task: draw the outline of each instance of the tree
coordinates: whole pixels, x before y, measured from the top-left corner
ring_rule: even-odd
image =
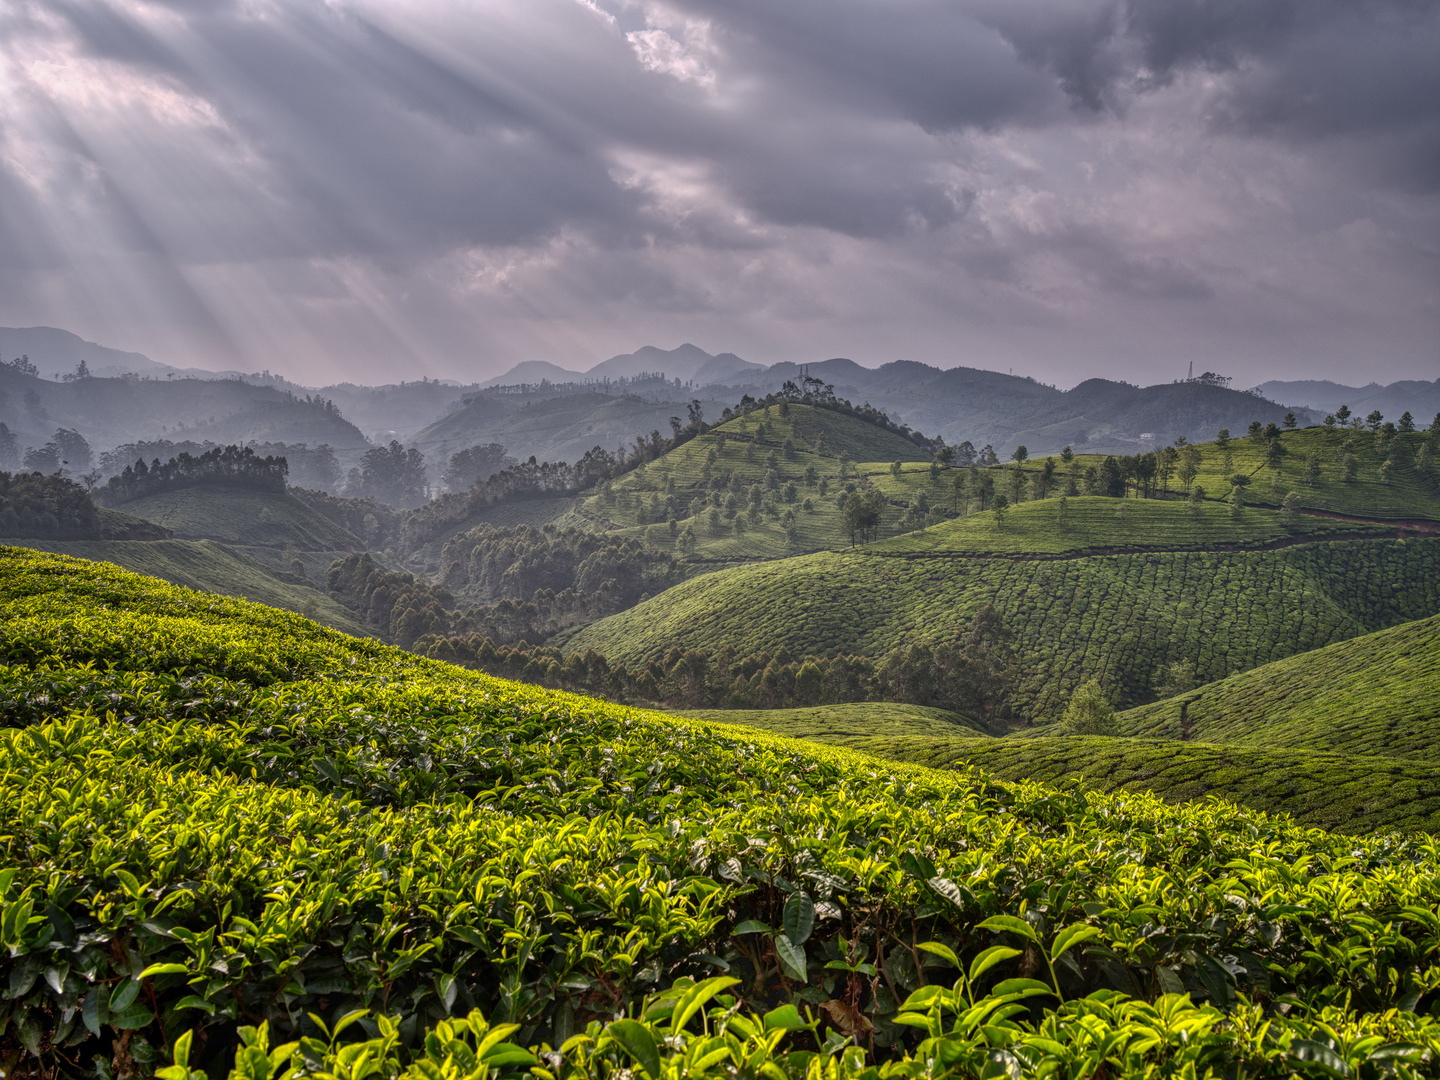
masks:
[[[1113,456],[1108,456],[1102,461],[1097,478],[1097,494],[1115,498],[1123,498],[1126,493],[1125,478],[1118,459]]]
[[[373,497],[396,508],[409,508],[421,505],[427,501],[425,460],[423,453],[416,448],[407,449],[397,440],[392,440],[387,446],[373,448],[364,455],[361,466],[359,495]]]
[[[1068,524],[1068,500],[1066,496],[1062,495],[1058,501],[1057,518],[1057,525],[1060,531],[1065,531]]]
[[[1296,416],[1293,411],[1287,413],[1283,419],[1283,425],[1286,430],[1291,430],[1297,427],[1298,421]]]
[[[991,505],[995,516],[995,523],[997,526],[1003,526],[1004,519],[1008,509],[1009,503],[1005,495],[1003,493],[994,495]]]
[[[1188,444],[1180,450],[1180,458],[1177,471],[1181,487],[1188,492],[1199,471],[1202,460],[1202,453],[1198,446]]]
[[[1336,411],[1335,416],[1340,426],[1345,426],[1349,421],[1351,417],[1351,410],[1348,405],[1341,405]]]
[[[885,501],[884,496],[876,489],[862,489],[851,493],[845,500],[842,507],[844,526],[854,547],[857,537],[863,542],[874,539],[880,527]]]
[[[1236,483],[1232,487],[1229,499],[1230,507],[1230,511],[1232,519],[1238,519],[1242,516],[1245,504],[1244,489],[1244,485]]]
[[[1402,414],[1398,426],[1398,431],[1404,433],[1411,433],[1415,431],[1415,425],[1413,416],[1408,410]]]
[[[1061,722],[1062,728],[1067,735],[1115,735],[1118,730],[1113,707],[1102,691],[1097,679],[1089,679],[1080,685],[1071,697]]]
[[[1160,669],[1155,684],[1155,692],[1158,698],[1169,698],[1187,692],[1196,686],[1196,668],[1193,661],[1186,659],[1180,659],[1171,662]]]
[[[1312,453],[1307,457],[1304,475],[1304,483],[1311,488],[1315,488],[1319,482],[1321,469],[1319,455],[1316,453]]]
[[[1073,462],[1075,456],[1071,446],[1067,444],[1063,449],[1060,456],[1062,462],[1068,466]]]
[[[1023,466],[1024,462],[1028,459],[1028,448],[1024,445],[1019,445],[1012,453],[1011,458],[1016,464],[1017,469]]]
[[[897,460],[890,465],[890,472],[893,478],[897,479],[901,476],[903,465],[901,461]]]
[[[1298,521],[1300,506],[1300,497],[1297,492],[1291,491],[1284,496],[1281,506],[1281,523],[1287,527],[1293,527]]]
[[[504,469],[517,464],[516,460],[507,456],[503,445],[493,442],[474,446],[450,456],[448,467],[440,478],[450,492],[456,493],[468,491],[477,481],[485,480]]]
[[[1247,432],[1247,437],[1254,443],[1258,445],[1264,441],[1264,426],[1259,420],[1255,420],[1248,425]]]
[[[1384,419],[1383,414],[1377,409],[1368,414],[1365,421],[1372,433],[1377,432],[1381,425]]]
[[[1205,498],[1205,493],[1204,488],[1199,485],[1195,485],[1189,495],[1189,510],[1191,518],[1198,518]]]

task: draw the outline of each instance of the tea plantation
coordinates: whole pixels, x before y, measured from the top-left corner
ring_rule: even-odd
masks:
[[[1118,722],[1124,734],[1181,738],[1181,704],[1190,738],[1202,741],[1278,746],[1358,754],[1417,757],[1440,764],[1440,617],[1432,617],[1378,632],[1273,663],[1122,714]]]
[[[1343,833],[1363,834],[1383,830],[1440,832],[1440,765],[1388,757],[1332,754],[1248,745],[1204,743],[1121,737],[1084,737],[980,738],[844,732],[843,722],[831,725],[816,717],[809,726],[813,731],[799,736],[935,768],[980,768],[999,778],[1055,784],[1077,783],[1088,790],[1150,792],[1172,803],[1218,798],[1256,810],[1288,814],[1301,823]],[[758,715],[765,730],[780,732],[781,726],[764,723],[763,714],[737,714],[732,722],[750,725]]]
[[[1178,660],[1193,662],[1200,681],[1211,681],[1304,651],[1440,612],[1440,540],[1435,539],[1323,541],[1261,551],[1159,552],[1064,558],[957,558],[947,554],[880,557],[865,552],[816,554],[720,571],[673,586],[661,596],[586,627],[565,642],[566,652],[592,648],[615,661],[656,659],[672,647],[717,649],[728,642],[739,654],[784,645],[795,655],[849,652],[876,655],[911,641],[952,638],[983,604],[994,604],[1010,631],[1018,662],[1017,712],[1035,721],[1055,718],[1083,674],[1111,687],[1120,708],[1151,700],[1162,667]]]
[[[1429,838],[1335,836],[1225,804],[1169,806],[1150,796],[1004,784],[973,770],[941,772],[816,745],[648,714],[487,678],[323,629],[296,616],[59,556],[0,550],[4,730],[0,732],[0,965],[0,1049],[6,1075],[283,1078],[791,1078],[1432,1076],[1440,1064],[1440,851]]]

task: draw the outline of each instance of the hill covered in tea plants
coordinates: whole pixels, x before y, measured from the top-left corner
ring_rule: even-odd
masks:
[[[581,629],[562,643],[567,654],[593,650],[615,662],[656,660],[672,648],[716,651],[726,644],[739,654],[784,646],[792,655],[879,654],[916,642],[950,640],[986,605],[993,605],[1010,633],[1019,671],[1014,704],[1020,716],[1039,721],[1056,718],[1082,675],[1101,679],[1120,708],[1154,699],[1163,670],[1177,661],[1192,663],[1199,681],[1212,681],[1281,658],[1440,612],[1440,539],[1380,540],[1321,541],[1256,551],[1162,551],[1076,557],[957,558],[947,553],[886,557],[865,552],[830,552],[731,568],[680,583],[666,593]]]
[[[1416,757],[1440,766],[1440,615],[1383,630],[1275,662],[1121,714],[1118,719],[1119,731],[1132,735],[1371,755]]]
[[[1152,1075],[1428,1075],[1439,1059],[1439,857],[1428,839],[1333,836],[1223,804],[1169,807],[1150,797],[999,783],[976,771],[945,772],[626,709],[488,678],[320,628],[299,617],[65,558],[12,549],[0,552],[0,788],[0,961],[8,988],[2,1046],[13,1074],[80,1070],[192,1080],[211,1074],[608,1079],[623,1069],[648,1079],[829,1076]]]

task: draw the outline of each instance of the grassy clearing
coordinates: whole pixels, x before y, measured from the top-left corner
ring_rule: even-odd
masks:
[[[1339,541],[1295,546],[1272,551],[1162,552],[1040,561],[935,557],[877,558],[860,553],[824,553],[727,569],[679,584],[637,607],[591,624],[565,641],[565,652],[589,649],[628,663],[658,659],[673,646],[717,650],[728,643],[740,654],[785,646],[793,655],[855,653],[874,656],[914,641],[943,640],[957,633],[983,604],[994,604],[1012,633],[1021,675],[1016,701],[1021,714],[1037,721],[1055,717],[1082,676],[1098,676],[1121,708],[1151,700],[1163,666],[1188,659],[1203,681],[1213,681],[1275,660],[1440,612],[1440,539]]]
[[[148,519],[172,531],[177,538],[218,540],[225,543],[273,547],[293,546],[311,551],[364,550],[364,542],[287,493],[210,485],[201,485],[162,492],[126,503],[123,512]]]
[[[279,576],[248,555],[212,541],[65,541],[7,540],[0,537],[0,544],[69,556],[75,559],[114,564],[134,573],[148,575],[182,587],[248,600],[304,615],[320,623],[351,634],[363,636],[370,634],[351,612],[320,590],[296,580],[291,575]]]
[[[7,1071],[55,1074],[98,1059],[101,1074],[199,1080],[211,1075],[603,1080],[641,1071],[653,1079],[971,1078],[995,1074],[1055,1076],[1308,1075],[1317,1059],[1343,1075],[1428,1076],[1439,1059],[1440,854],[1430,839],[1334,836],[1224,804],[1168,806],[1149,796],[1058,791],[669,718],[495,680],[339,634],[270,608],[183,590],[99,564],[10,549],[0,553],[0,942],[5,946]]]
[[[1408,623],[1278,661],[1168,699],[1121,713],[1121,730],[1130,735],[1169,738],[1181,737],[1181,704],[1185,704],[1191,738],[1201,741],[1248,744],[1368,755],[1409,756],[1440,762],[1440,620],[1440,616]]]

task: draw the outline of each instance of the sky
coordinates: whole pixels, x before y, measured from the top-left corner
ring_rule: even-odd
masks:
[[[1428,0],[386,0],[0,0],[0,326],[52,325],[174,365],[278,371],[305,382],[491,377],[526,359],[578,369],[649,343],[668,349],[686,341],[762,363],[848,357],[871,367],[896,359],[1009,370],[1066,387],[1093,375],[1151,383],[1212,369],[1248,386],[1273,378],[1363,382],[1440,376],[1440,5]]]

